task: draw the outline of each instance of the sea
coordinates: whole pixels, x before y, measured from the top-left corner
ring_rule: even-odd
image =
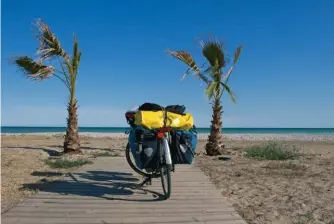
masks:
[[[223,128],[222,131],[225,134],[302,134],[323,135],[334,135],[334,128]],[[11,134],[24,133],[24,134],[31,133],[48,133],[65,132],[66,128],[64,127],[22,127],[14,126],[16,127],[5,126],[1,126],[1,133],[7,134]],[[79,127],[79,132],[84,133],[82,132],[93,133],[123,133],[128,130],[128,127]],[[210,132],[210,128],[196,128],[197,132],[205,134]]]

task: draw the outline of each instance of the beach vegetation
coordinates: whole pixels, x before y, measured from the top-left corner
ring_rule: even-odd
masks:
[[[116,152],[117,153],[105,152],[102,152],[94,154],[94,157],[116,157],[120,156],[120,154]]]
[[[78,159],[74,160],[66,159],[59,159],[55,160],[47,160],[44,162],[52,168],[55,169],[64,169],[75,168],[88,164],[92,164],[93,162],[89,160],[85,159]]]
[[[245,156],[248,157],[254,158],[260,160],[292,160],[297,158],[300,154],[296,146],[292,144],[284,142],[276,141],[272,141],[260,145],[256,145],[248,147],[245,150]]]
[[[314,223],[314,216],[312,212],[309,211],[304,214],[299,214],[298,220],[295,222],[293,223],[298,224],[305,224]]]
[[[37,58],[35,59],[28,56],[20,56],[14,57],[14,64],[22,71],[26,78],[36,81],[43,81],[51,77],[57,78],[59,80],[63,83],[69,93],[69,96],[67,108],[68,113],[67,122],[67,127],[63,145],[64,153],[81,153],[78,130],[77,101],[75,96],[76,90],[76,83],[81,55],[76,37],[74,34],[73,47],[73,52],[71,56],[63,49],[60,42],[50,28],[42,19],[38,19],[34,25],[37,28],[36,37],[39,43],[36,54]]]
[[[188,68],[182,79],[186,77],[189,74],[193,74],[206,84],[205,92],[212,106],[212,116],[210,133],[205,147],[207,155],[213,156],[220,155],[223,148],[224,148],[222,130],[222,115],[223,111],[222,100],[223,93],[226,91],[229,95],[232,102],[236,102],[236,97],[232,90],[228,85],[228,82],[231,76],[234,67],[242,50],[241,44],[235,51],[233,60],[229,59],[225,50],[222,42],[209,38],[207,41],[201,40],[200,43],[202,54],[205,60],[203,64],[197,64],[192,56],[189,52],[181,50],[167,50],[167,53],[186,64]],[[230,62],[232,61],[231,67],[225,72],[225,70]]]

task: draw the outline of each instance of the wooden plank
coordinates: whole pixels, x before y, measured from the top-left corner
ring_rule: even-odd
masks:
[[[88,193],[94,191],[96,196],[98,191],[99,192],[107,194],[113,194],[117,195],[118,193],[121,194],[133,194],[138,193],[142,194],[146,191],[161,192],[163,187],[159,186],[149,187],[144,190],[138,189],[128,189],[126,188],[122,189],[110,187],[100,186],[98,186],[102,188],[94,187],[76,188],[72,188],[58,187],[53,193],[51,189],[49,193],[64,194],[72,194],[83,195],[84,193]],[[187,195],[189,194],[199,196],[211,195],[220,196],[220,192],[216,192],[211,189],[207,189],[205,188],[201,189],[195,188],[173,188],[172,186],[172,191],[174,196],[181,194],[183,195]],[[48,191],[48,189],[47,188],[45,193],[44,191],[45,195]]]
[[[106,199],[95,197],[82,197],[84,196],[76,197],[71,196],[65,195],[67,196],[53,197],[54,196],[36,197],[39,195],[36,195],[21,203],[23,205],[27,204],[28,205],[35,203],[86,203],[86,202],[106,204],[115,203],[115,201]],[[167,200],[156,202],[154,203],[157,204],[174,204],[177,202],[181,204],[200,203],[205,203],[210,202],[217,203],[226,204],[226,200],[223,200],[225,199],[219,197],[215,198],[200,198],[194,197],[185,199],[181,197],[177,198],[171,198]],[[139,201],[137,201],[137,203],[144,204],[149,204],[151,203],[146,203]],[[118,203],[127,203],[124,199],[124,202],[122,202],[116,201]],[[135,201],[131,202],[132,203],[136,203]]]
[[[7,216],[12,216],[17,213],[22,214],[28,213],[33,214],[37,212],[42,212],[46,214],[49,213],[64,213],[62,212],[80,213],[84,212],[89,213],[104,213],[111,214],[115,213],[120,214],[120,213],[129,214],[140,214],[157,213],[155,214],[164,213],[171,213],[171,212],[176,214],[181,213],[189,213],[206,212],[210,213],[219,212],[232,212],[234,211],[233,207],[226,208],[216,207],[209,208],[201,207],[185,207],[187,206],[179,207],[174,206],[156,207],[145,207],[137,206],[125,207],[121,207],[115,204],[112,210],[110,207],[100,207],[96,208],[95,206],[91,206],[91,208],[82,208],[73,206],[71,207],[56,207],[58,208],[42,207],[36,209],[36,207],[21,207],[14,208],[12,212]]]
[[[81,181],[77,182],[63,180],[60,182],[56,182],[45,184],[33,185],[34,187],[42,190],[51,188],[53,190],[55,185],[59,188],[76,189],[81,189],[99,187],[101,186],[111,188],[125,188],[138,189],[143,190],[152,187],[162,187],[162,185],[161,181],[154,180],[152,181],[152,185],[147,185],[141,188],[140,187],[141,182],[142,184],[142,180],[137,182],[127,182],[123,181],[123,182],[118,181],[118,182],[114,181],[106,182],[99,182],[95,181],[89,182],[90,181],[85,182]],[[182,181],[177,182],[176,180],[174,183],[172,179],[172,189],[181,189],[202,188],[211,189],[209,190],[217,191],[213,185],[206,184],[201,182],[192,182]]]
[[[202,171],[198,169],[194,170],[186,169],[180,169],[176,168],[174,172],[171,172],[172,175],[174,175],[178,173],[185,173],[185,175],[199,174],[200,176],[202,173]],[[120,167],[124,173],[133,173],[133,175],[133,176],[137,175],[135,176],[140,176],[139,174],[135,173],[132,172],[134,171],[130,168],[132,167]],[[85,171],[87,172],[88,174],[91,170],[89,169]],[[74,174],[79,174],[76,172],[74,172]],[[94,171],[99,172],[98,170],[94,170]],[[115,167],[117,167],[116,165]],[[101,169],[100,171],[102,171]],[[144,169],[143,171],[145,171]]]
[[[78,184],[76,185],[85,184],[108,185],[115,185],[123,183],[128,184],[132,184],[135,186],[137,186],[143,182],[143,179],[141,179],[135,182],[107,181],[88,181],[78,180],[78,182],[65,179],[62,183],[66,182],[65,181],[70,184]],[[204,182],[203,180],[199,181],[194,180],[187,180],[177,181],[172,179],[173,186],[177,187],[178,186],[182,187],[203,186],[215,188],[213,184]],[[153,187],[154,185],[161,186],[161,182],[160,179],[153,179],[152,182]],[[55,182],[52,184],[60,184],[59,182]]]
[[[152,222],[149,224],[247,224],[245,221],[241,220],[236,220],[212,221],[208,221],[204,222],[196,221],[178,222],[162,222],[161,220],[157,222]],[[125,224],[122,222],[116,223],[112,223],[103,221],[102,222],[88,223],[91,224]],[[27,223],[30,224],[36,224],[34,223]],[[87,224],[85,223],[80,223],[83,224]],[[76,222],[72,222],[70,223],[74,223]],[[58,223],[53,223],[56,224]]]
[[[176,173],[172,173],[172,194],[170,199],[163,201],[161,197],[162,189],[160,178],[153,179],[152,185],[139,190],[138,184],[142,181],[141,177],[133,172],[124,158],[107,157],[102,159],[98,158],[93,164],[82,167],[79,171],[70,174],[60,181],[50,184],[42,184],[40,192],[26,200],[6,213],[2,215],[2,223],[6,224],[15,223],[30,224],[51,223],[55,224],[74,223],[89,224],[100,223],[119,223],[130,224],[135,223],[184,224],[188,223],[205,224],[216,224],[220,223],[231,224],[245,224],[229,202],[225,199],[198,167],[194,165],[178,165]]]
[[[248,224],[243,220],[228,220],[224,221],[207,221],[203,223],[207,224]],[[177,223],[172,223],[175,224]],[[185,224],[187,223],[182,223]],[[193,223],[196,224],[198,223]]]
[[[136,203],[138,204],[132,203],[120,203],[116,202],[107,204],[95,202],[90,204],[88,200],[87,203],[82,202],[80,203],[42,203],[38,204],[34,203],[30,204],[22,205],[13,209],[20,208],[34,209],[51,208],[63,208],[67,209],[70,208],[75,207],[79,209],[83,209],[96,208],[96,209],[103,208],[129,208],[154,208],[158,209],[161,208],[165,209],[170,208],[194,208],[205,209],[214,208],[225,209],[233,207],[226,205],[220,202],[216,202],[205,204],[194,204],[190,205],[189,203],[182,203],[175,201],[174,203],[164,204],[156,203],[152,202],[144,204]],[[192,202],[194,201],[189,201]]]
[[[73,199],[73,200],[80,197],[81,198],[85,197],[87,199],[96,199],[112,201],[113,200],[122,200],[141,201],[145,201],[149,202],[155,199],[155,201],[162,201],[164,200],[158,196],[160,195],[156,195],[148,194],[147,195],[143,194],[144,195],[102,195],[98,197],[85,196],[71,195],[52,195],[50,196],[46,195],[39,199],[60,199],[65,198]],[[189,195],[184,195],[180,194],[179,196],[174,195],[174,196],[168,199],[168,201],[184,201],[188,203],[192,203],[190,202],[195,200],[193,199],[200,200],[206,200],[219,199],[219,197],[212,196],[208,195],[203,196]],[[33,198],[38,198],[42,196],[38,195]]]
[[[65,182],[65,181],[72,184],[78,183],[77,184],[81,183],[94,184],[104,184],[121,183],[125,183],[140,184],[143,180],[143,178],[138,178],[138,180],[130,182],[131,181],[120,181],[112,180],[106,181],[96,180],[92,180],[81,178],[83,179],[78,178],[77,181],[72,180],[72,179],[67,178],[63,180],[60,180],[63,182],[52,182],[55,184],[59,184]],[[175,183],[175,186],[188,186],[186,185],[193,186],[214,186],[211,182],[207,182],[207,180],[195,181],[189,180],[187,177],[186,179],[180,180],[174,180],[174,182],[172,178],[173,187]],[[156,183],[157,184],[161,184],[161,179],[159,178],[156,178],[152,179],[152,184]]]
[[[109,224],[116,223],[130,224],[145,223],[158,223],[162,221],[166,223],[183,222],[200,222],[215,221],[236,220],[240,219],[236,213],[231,213],[229,214],[220,214],[208,215],[196,214],[192,216],[179,216],[169,217],[171,216],[163,217],[152,217],[148,216],[144,217],[124,217],[120,218],[104,217],[91,217],[77,218],[66,215],[65,213],[63,217],[52,218],[54,217],[6,217],[2,219],[2,222],[7,223],[15,223],[20,224],[24,223],[45,224],[59,224],[72,223],[89,224],[100,223],[98,224],[105,223],[111,223]]]
[[[182,201],[182,202],[175,200],[168,203],[163,204],[156,201],[146,201],[148,202],[140,201],[134,201],[114,200],[113,203],[104,203],[97,201],[80,201],[76,200],[66,201],[65,200],[61,201],[55,201],[37,202],[39,203],[33,202],[27,202],[19,207],[30,207],[34,208],[41,207],[53,208],[66,207],[64,208],[71,207],[86,208],[95,207],[93,208],[106,207],[111,208],[116,206],[120,208],[139,207],[152,207],[163,208],[171,206],[179,208],[187,207],[192,208],[198,208],[196,207],[205,208],[219,207],[223,208],[232,207],[232,205],[224,203],[224,205],[221,201],[215,200],[216,201],[210,200],[203,201],[195,200]]]
[[[205,179],[201,176],[199,175],[195,175],[188,178],[177,176],[171,176],[172,182],[200,182],[204,180]],[[92,181],[98,181],[102,183],[115,182],[119,182],[136,183],[141,181],[142,179],[137,178],[136,180],[132,181],[119,181],[112,179],[108,180],[106,177],[102,179],[100,176],[99,180],[96,176],[95,178],[97,178]],[[75,176],[78,182],[89,182],[90,180],[85,177],[83,177]],[[154,177],[153,182],[160,182],[160,178],[155,178]]]
[[[31,202],[31,204],[23,204],[19,207],[25,207],[42,208],[40,207],[55,208],[63,207],[65,208],[74,206],[80,208],[88,208],[92,207],[97,208],[101,208],[105,207],[112,208],[116,206],[120,208],[143,207],[152,207],[163,208],[173,206],[177,208],[182,208],[186,207],[193,208],[209,208],[218,207],[223,208],[232,207],[232,204],[224,204],[220,201],[207,201],[195,204],[189,205],[191,203],[195,203],[199,201],[194,201],[188,200],[190,201],[184,202],[174,201],[169,203],[163,204],[156,201],[143,201],[139,202],[134,201],[130,201],[114,200],[114,203],[99,203],[98,201],[92,202],[86,201],[70,202],[58,201],[60,202],[55,202],[37,203]]]
[[[145,191],[141,190],[129,190],[131,189],[118,190],[105,188],[99,189],[94,188],[82,190],[78,191],[69,189],[59,190],[58,189],[53,192],[51,190],[46,192],[41,192],[34,196],[35,198],[39,198],[51,196],[57,197],[65,195],[70,195],[73,197],[77,196],[80,197],[96,197],[98,198],[102,196],[112,195],[117,196],[121,195],[125,197],[130,195],[137,196],[143,196],[141,195],[150,196],[156,195],[162,193],[162,187],[147,189]],[[211,198],[222,197],[221,193],[208,190],[199,191],[193,190],[186,191],[182,190],[175,190],[174,191],[172,187],[172,192],[171,199],[176,198],[181,198],[190,196],[200,198],[204,197]]]
[[[163,212],[157,213],[152,212],[142,213],[130,213],[125,210],[118,210],[118,213],[112,211],[114,210],[101,212],[101,211],[97,212],[89,211],[83,212],[73,211],[69,209],[68,211],[60,211],[63,213],[55,212],[40,211],[34,212],[13,212],[5,217],[28,218],[32,218],[36,217],[43,218],[41,217],[50,218],[61,218],[65,217],[78,218],[90,218],[94,216],[101,218],[121,218],[125,217],[142,218],[148,217],[155,218],[161,218],[177,216],[178,217],[182,217],[212,215],[229,215],[234,213],[234,211],[215,211],[205,210],[193,212],[192,211],[178,212],[175,210],[167,210]]]

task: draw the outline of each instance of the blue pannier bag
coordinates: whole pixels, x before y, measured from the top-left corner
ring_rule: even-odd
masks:
[[[192,129],[188,131],[180,131],[182,130],[172,131],[172,132],[171,153],[173,164],[192,164],[193,160],[195,156],[195,152],[197,144],[197,135],[196,130]]]
[[[131,152],[135,160],[136,166],[140,169],[152,169],[156,168],[157,164],[157,143],[155,134],[148,130],[142,127],[136,126],[138,127],[135,127],[131,128],[128,139],[130,147]],[[141,145],[141,147],[137,146]]]

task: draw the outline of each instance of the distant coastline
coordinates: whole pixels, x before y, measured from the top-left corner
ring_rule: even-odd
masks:
[[[334,135],[334,128],[223,128],[223,133],[226,134],[300,134],[323,135]],[[1,134],[18,134],[23,133],[21,134],[44,133],[60,133],[65,132],[66,128],[64,127],[30,127],[8,126],[1,126]],[[79,132],[82,133],[124,133],[129,127],[79,127]],[[201,134],[206,134],[210,132],[210,128],[197,127],[197,132]]]

